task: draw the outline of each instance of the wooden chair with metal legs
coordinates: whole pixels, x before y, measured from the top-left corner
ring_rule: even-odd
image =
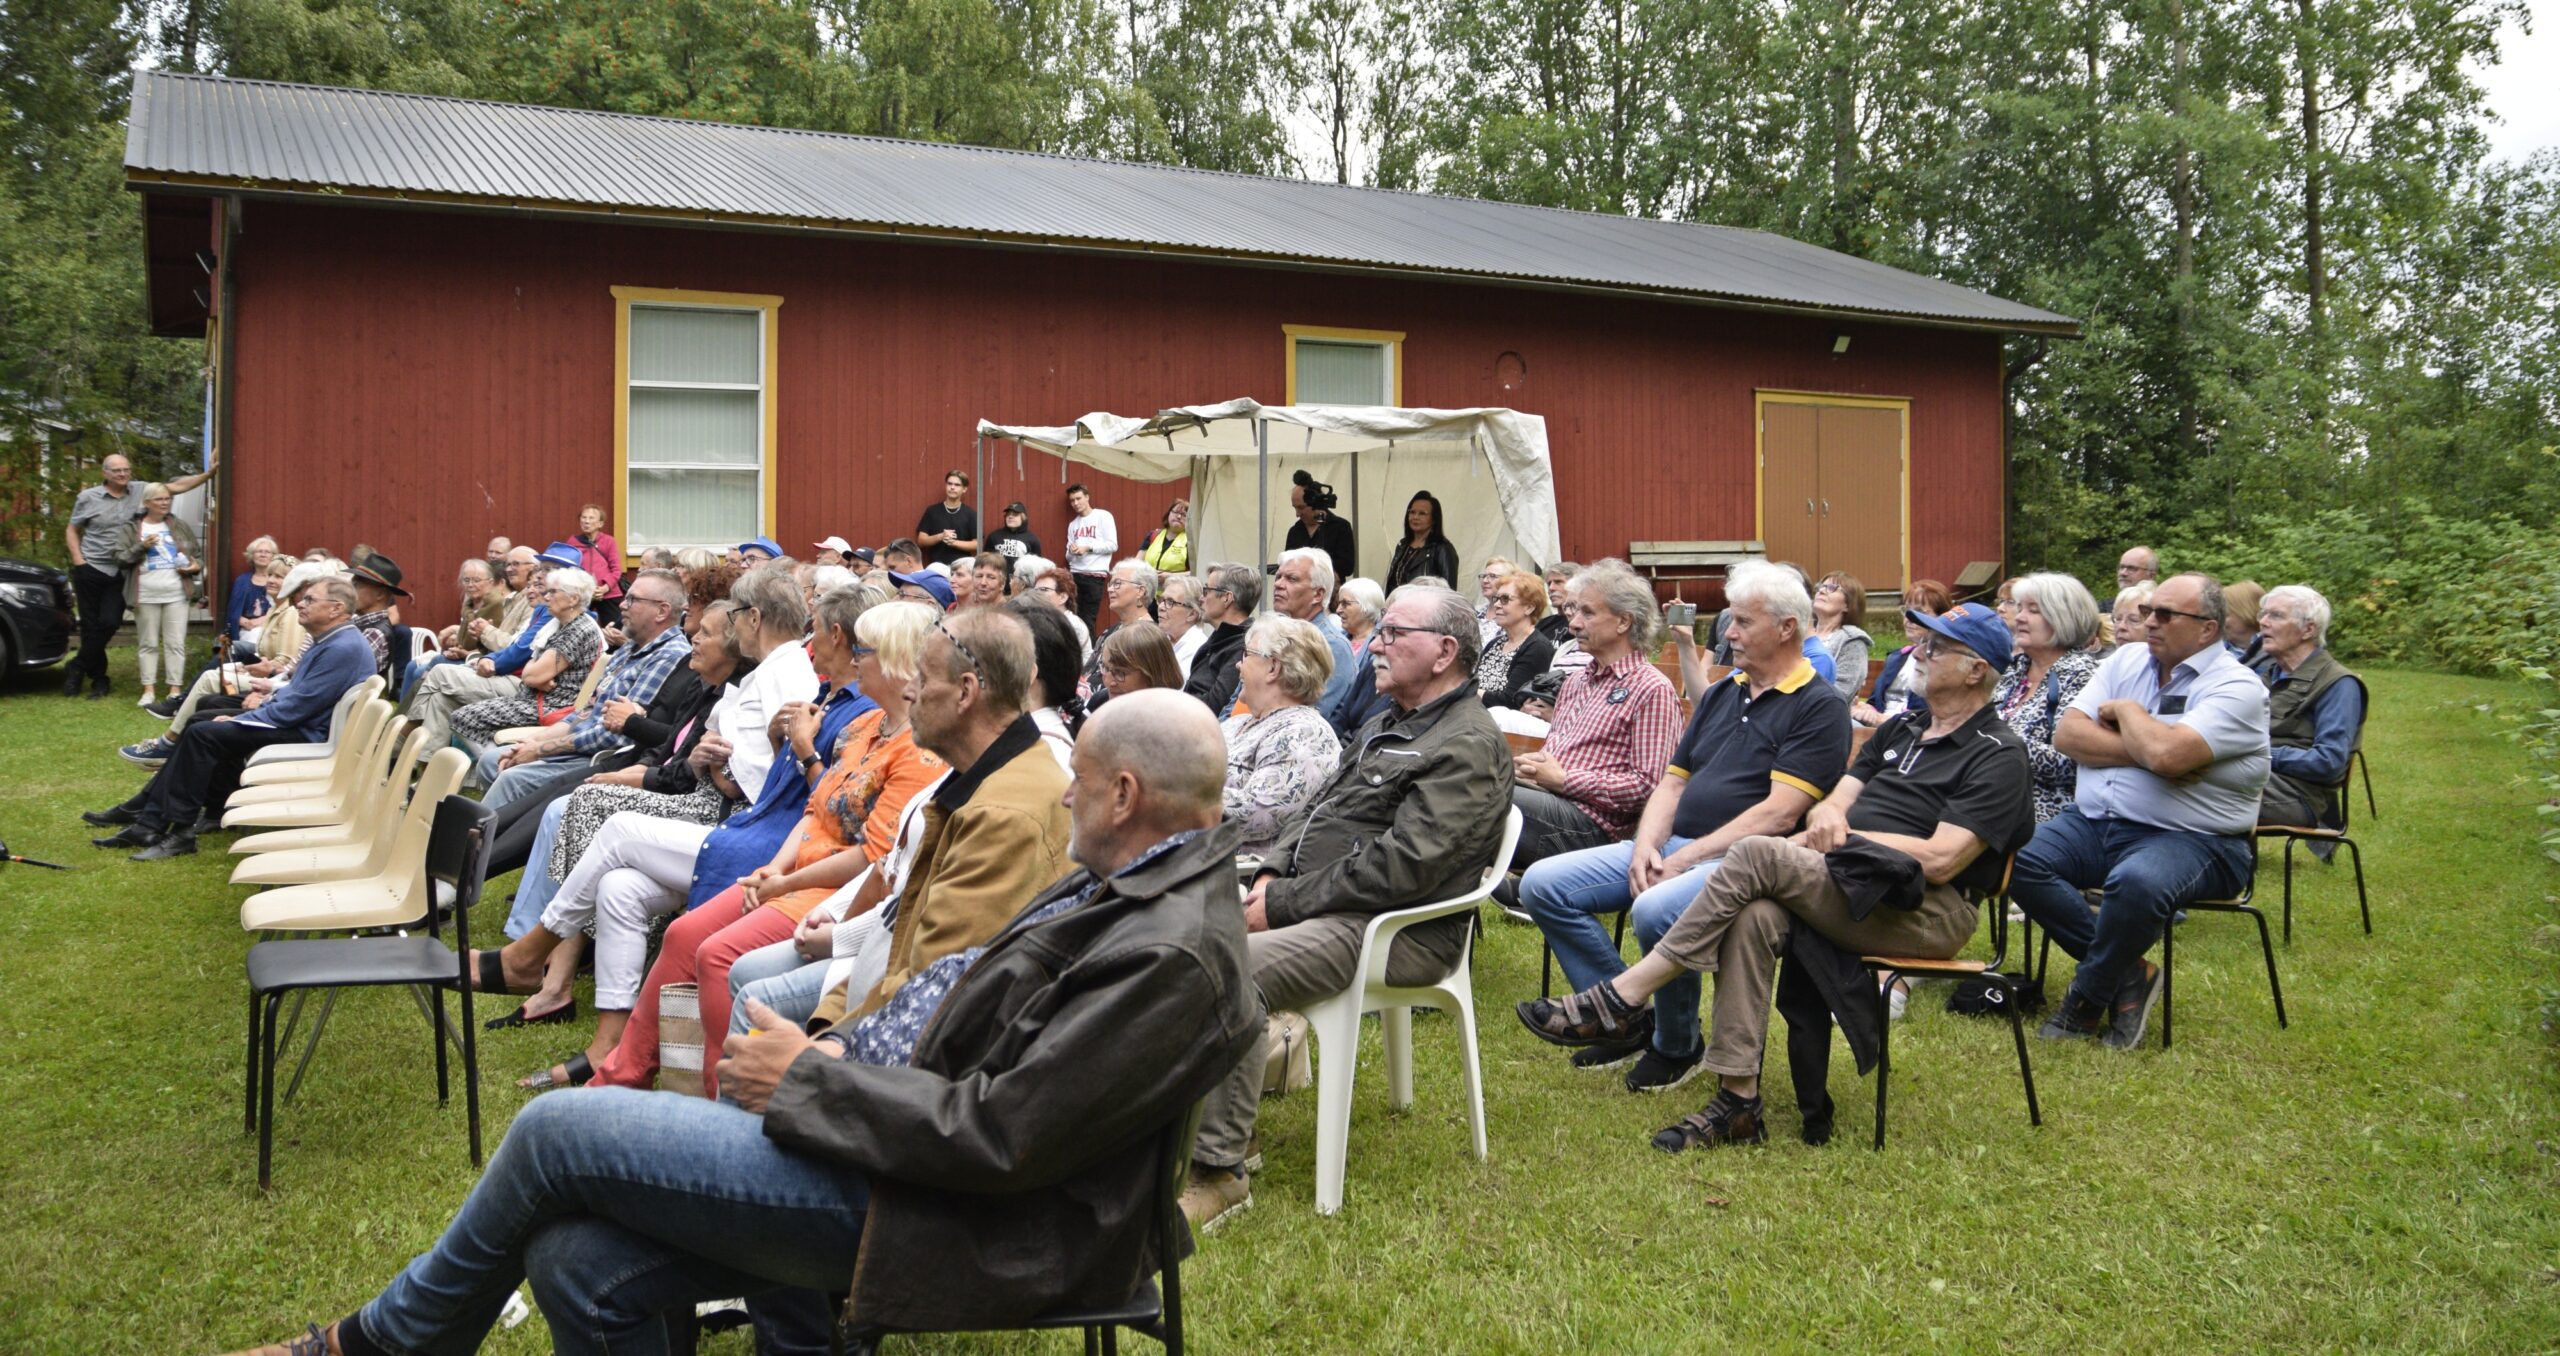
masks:
[[[1892,1022],[1889,1013],[1889,994],[1893,982],[1905,978],[1979,979],[1999,986],[2013,1037],[2031,1126],[2042,1125],[2024,1028],[2020,990],[2028,984],[2024,976],[2007,973],[2008,914],[2007,879],[2015,858],[2004,866],[2001,890],[1977,900],[1989,919],[1993,955],[1988,961],[1861,955],[1861,963],[1877,977],[1876,1004],[1879,1031],[1874,1149],[1882,1149],[1886,1136]]]
[[[2244,914],[2256,921],[2276,1019],[2280,1029],[2289,1027],[2281,989],[2271,931],[2263,911],[2253,905],[2254,857],[2251,876],[2237,896],[2229,899],[2192,901],[2180,907],[2184,910]],[[2161,1049],[2169,1049],[2173,1037],[2175,937],[2179,926],[2173,917],[2162,929],[2162,953],[2163,989],[2160,1005]],[[2038,939],[2038,953],[2030,983],[2042,987],[2052,941],[2049,929]],[[2095,890],[2087,892],[2093,913],[2099,906]]]

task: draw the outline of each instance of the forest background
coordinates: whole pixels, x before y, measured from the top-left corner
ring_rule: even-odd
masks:
[[[2512,0],[1142,0],[0,0],[0,486],[0,537],[21,553],[60,555],[58,507],[77,486],[33,474],[40,443],[134,454],[146,476],[189,457],[202,414],[201,346],[145,333],[139,205],[119,187],[123,126],[135,65],[1057,151],[1760,228],[2080,317],[2085,340],[2010,344],[2011,566],[2073,570],[2101,584],[2122,543],[2160,541],[2173,561],[2317,583],[2339,601],[2345,649],[2458,668],[2554,668],[2560,601],[2560,395],[2560,153],[2494,156],[2480,75],[2531,16]]]

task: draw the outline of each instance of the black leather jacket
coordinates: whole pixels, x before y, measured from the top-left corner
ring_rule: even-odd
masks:
[[[1080,869],[1041,893],[988,946],[930,1017],[908,1066],[882,1068],[808,1052],[787,1069],[765,1114],[765,1133],[784,1146],[855,1167],[869,1177],[870,1201],[851,1285],[850,1318],[855,1324],[928,1329],[1005,1326],[1061,1305],[1118,1304],[1157,1266],[1150,1227],[1158,1131],[1205,1095],[1259,1042],[1265,1014],[1247,969],[1233,826],[1219,825],[1112,881],[1087,903],[1027,927],[1021,920],[1092,880]]]

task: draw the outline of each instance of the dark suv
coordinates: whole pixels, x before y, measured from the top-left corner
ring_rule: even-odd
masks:
[[[44,668],[61,662],[72,649],[75,634],[72,590],[68,576],[56,568],[21,560],[0,557],[0,675]]]

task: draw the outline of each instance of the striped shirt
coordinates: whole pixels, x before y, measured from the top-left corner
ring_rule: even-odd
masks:
[[[1667,678],[1654,666],[1631,653],[1607,664],[1592,663],[1564,679],[1545,747],[1565,771],[1564,797],[1615,838],[1629,834],[1668,763],[1682,725],[1678,700]]]

